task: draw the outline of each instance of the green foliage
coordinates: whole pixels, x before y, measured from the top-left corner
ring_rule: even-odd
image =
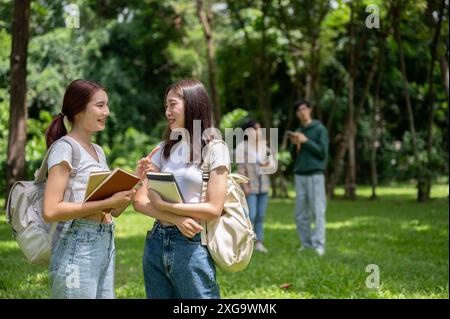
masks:
[[[249,112],[245,110],[240,108],[239,108],[234,109],[234,110],[223,115],[219,126],[222,131],[224,132],[226,128],[236,128],[241,126],[244,124],[244,120],[249,116]]]
[[[134,172],[138,160],[147,155],[155,147],[159,140],[150,137],[134,128],[129,128],[122,134],[116,134],[113,139],[112,148],[105,147],[105,154],[111,163],[111,168],[120,167],[129,171]]]
[[[134,169],[135,161],[160,139],[167,124],[164,117],[163,95],[168,85],[182,78],[198,78],[210,89],[206,56],[207,50],[203,29],[197,15],[195,2],[187,0],[150,0],[110,1],[78,0],[72,2],[80,7],[80,29],[65,28],[64,2],[37,0],[31,4],[27,86],[27,101],[29,108],[28,134],[29,142],[26,148],[28,177],[39,164],[44,148],[43,134],[50,119],[49,114],[59,114],[65,88],[75,78],[84,78],[98,82],[108,89],[111,112],[107,127],[95,140],[106,149],[109,163]],[[239,1],[211,2],[212,36],[216,61],[215,73],[223,117],[219,128],[239,127],[247,116],[263,119],[265,111],[260,103],[266,95],[271,109],[271,118],[280,135],[297,125],[291,108],[292,102],[305,96],[314,69],[317,83],[310,98],[321,111],[323,124],[329,124],[331,145],[328,171],[333,173],[333,158],[347,117],[350,40],[350,3],[346,1],[306,0],[258,1]],[[391,1],[355,1],[355,43],[357,51],[354,104],[358,104],[377,51],[381,32],[387,31],[386,50],[378,69],[381,73],[381,133],[377,161],[380,183],[416,178],[417,169],[424,176],[448,176],[448,104],[438,60],[432,76],[435,94],[432,159],[427,158],[425,144],[428,107],[425,102],[429,87],[427,80],[431,56],[430,48],[436,24],[435,17],[440,3],[426,0],[407,1],[395,21],[387,14]],[[12,1],[0,0],[0,182],[0,191],[4,189],[9,112],[11,32]],[[370,182],[370,148],[372,103],[364,103],[361,111],[356,144],[358,184]],[[411,161],[412,153],[400,65],[398,45],[391,31],[393,21],[399,22],[404,49],[406,67],[420,153],[418,162]],[[367,29],[364,23],[368,14],[365,10],[368,4],[376,4],[380,7],[381,29]],[[448,46],[448,3],[437,50],[437,59],[441,58]],[[279,153],[280,169],[289,173],[289,153]],[[377,74],[369,91],[369,101],[374,99]],[[395,148],[399,141],[403,145],[400,150]]]
[[[39,112],[39,119],[28,118],[27,123],[27,127],[28,141],[26,147],[26,161],[27,175],[29,179],[33,179],[34,173],[40,166],[46,152],[46,142],[44,133],[50,124],[52,117],[50,113],[46,111]]]

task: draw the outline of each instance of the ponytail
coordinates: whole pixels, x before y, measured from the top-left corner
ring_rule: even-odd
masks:
[[[64,115],[65,114],[61,113],[54,118],[45,133],[47,149],[56,141],[63,136],[67,134],[67,131],[64,124]]]

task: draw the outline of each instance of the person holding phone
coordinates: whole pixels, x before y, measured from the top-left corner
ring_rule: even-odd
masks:
[[[295,103],[296,115],[300,122],[300,127],[294,132],[289,132],[288,135],[292,144],[290,148],[291,154],[294,161],[295,186],[296,190],[296,206],[295,211],[297,230],[302,245],[299,250],[310,249],[314,249],[319,256],[325,255],[325,222],[326,200],[324,171],[327,165],[329,141],[327,128],[319,121],[312,119],[312,110],[308,101],[300,100]],[[311,219],[315,220],[315,229],[311,231]]]

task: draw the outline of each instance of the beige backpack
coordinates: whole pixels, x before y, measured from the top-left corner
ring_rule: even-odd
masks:
[[[212,220],[203,221],[202,225],[204,229],[201,234],[202,244],[207,246],[209,252],[216,265],[223,271],[228,272],[237,272],[245,269],[250,261],[253,251],[254,242],[256,238],[249,215],[249,211],[248,206],[244,192],[239,184],[248,182],[248,178],[239,174],[228,174],[227,189],[223,212],[221,216]],[[212,146],[217,143],[225,143],[220,140],[215,140],[209,143],[205,159],[202,166],[203,175],[202,192],[202,202],[205,200],[210,172],[210,151]]]
[[[76,175],[78,166],[80,161],[81,152],[78,145],[69,138],[64,136],[57,141],[53,143],[46,153],[43,161],[40,167],[35,173],[35,181],[17,181],[12,187],[8,197],[6,211],[6,220],[11,226],[13,235],[26,258],[30,263],[40,265],[48,265],[50,261],[52,246],[59,237],[64,222],[46,223],[43,218],[42,213],[44,193],[46,182],[48,156],[55,145],[61,141],[70,144],[72,149],[72,163],[73,169],[71,173],[72,178]],[[70,200],[72,195],[71,184],[69,184],[69,192],[65,192],[65,200]]]

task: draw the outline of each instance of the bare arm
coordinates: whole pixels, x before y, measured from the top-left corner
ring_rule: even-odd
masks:
[[[64,193],[69,181],[70,175],[70,169],[67,163],[63,162],[52,167],[49,171],[44,195],[43,210],[43,217],[46,222],[64,221],[73,219],[82,218],[107,209],[123,207],[130,202],[133,191],[121,192],[117,193],[111,197],[103,200],[88,202],[76,203],[68,202],[64,202]]]
[[[184,236],[192,237],[203,230],[201,226],[191,218],[177,215],[166,211],[162,211],[156,208],[150,201],[148,197],[147,180],[143,180],[143,184],[136,194],[134,198],[133,205],[135,210],[153,218],[171,223],[177,226]]]
[[[216,218],[220,216],[223,210],[227,188],[228,169],[222,166],[215,169],[210,172],[209,187],[207,188],[206,201],[202,203],[195,204],[177,203],[170,203],[165,201],[154,191],[150,191],[149,194],[150,200],[155,207],[160,210],[182,216],[187,216],[193,218],[206,220]],[[214,188],[210,186],[214,184]]]

